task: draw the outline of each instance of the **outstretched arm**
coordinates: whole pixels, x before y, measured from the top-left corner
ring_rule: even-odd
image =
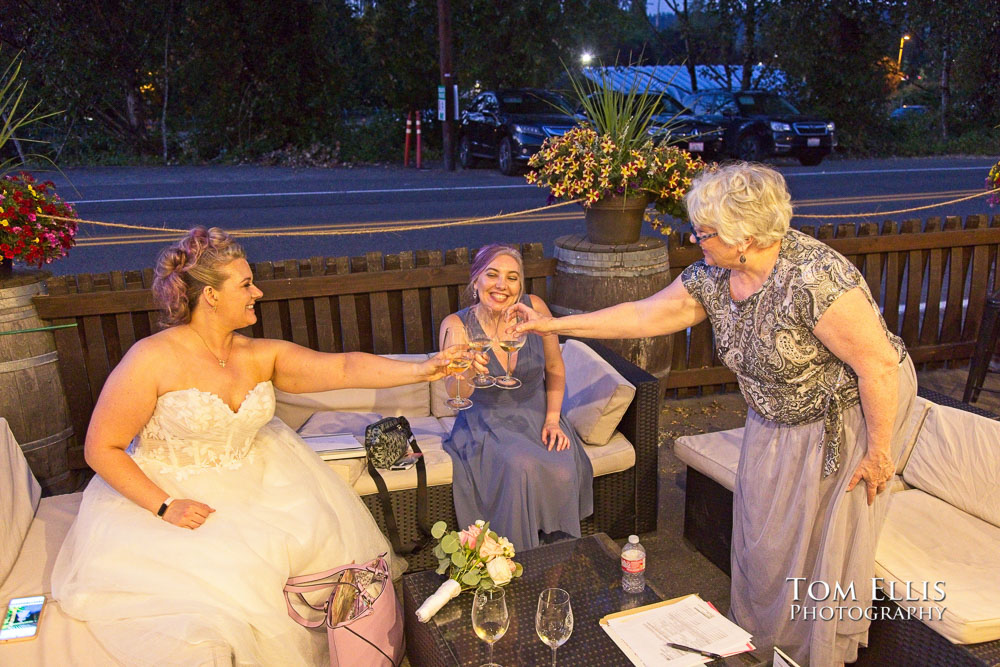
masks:
[[[679,277],[668,286],[650,297],[637,301],[624,303],[588,313],[576,314],[557,318],[539,313],[522,304],[516,306],[527,316],[527,321],[517,326],[517,330],[543,334],[557,334],[596,339],[641,338],[669,334],[697,324],[706,318],[706,313],[700,303],[690,295]]]
[[[359,352],[341,353],[322,353],[286,341],[274,340],[259,340],[263,358],[272,361],[271,379],[275,387],[290,393],[298,393],[347,388],[384,388],[435,380],[445,375],[449,359],[458,355],[453,351],[445,350],[423,362],[416,363],[389,359],[381,356]]]

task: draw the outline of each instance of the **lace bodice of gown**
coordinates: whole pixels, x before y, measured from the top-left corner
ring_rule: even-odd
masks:
[[[253,442],[259,430],[273,418],[275,407],[274,391],[270,381],[263,381],[249,391],[235,413],[223,399],[212,393],[193,388],[167,392],[158,398],[153,414],[128,449],[137,464],[160,464],[163,468],[186,474],[202,469],[217,467],[235,468],[241,466],[244,460],[253,461]]]

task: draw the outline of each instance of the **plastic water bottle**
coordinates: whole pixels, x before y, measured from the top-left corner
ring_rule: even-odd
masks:
[[[641,593],[645,587],[645,575],[646,553],[637,535],[630,535],[622,550],[621,557],[622,579],[622,588],[627,593]]]

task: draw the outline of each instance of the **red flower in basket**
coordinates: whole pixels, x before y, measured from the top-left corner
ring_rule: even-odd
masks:
[[[54,191],[54,184],[50,181],[38,182],[27,172],[0,177],[0,259],[12,260],[40,267],[64,256],[74,244],[78,226],[75,220],[79,217],[72,206],[61,199]],[[57,218],[69,218],[73,220],[52,219],[51,215]]]

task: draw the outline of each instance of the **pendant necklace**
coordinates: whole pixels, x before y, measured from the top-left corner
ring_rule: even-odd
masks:
[[[208,344],[198,331],[194,327],[190,327],[192,331],[194,331],[199,338],[212,355],[218,362],[220,367],[225,368],[232,351],[233,334],[231,334],[229,348],[225,358],[219,358],[212,350]]]

